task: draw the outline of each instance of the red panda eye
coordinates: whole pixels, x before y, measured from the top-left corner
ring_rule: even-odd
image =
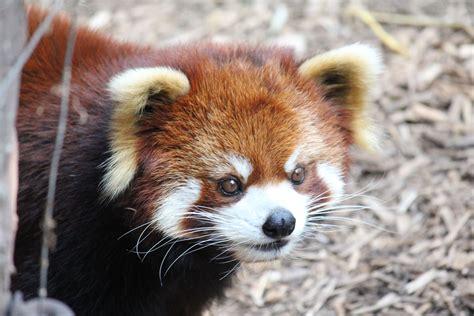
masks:
[[[297,167],[293,172],[291,176],[291,179],[292,183],[297,185],[302,183],[304,181],[305,177],[305,171],[303,167]]]
[[[242,192],[241,185],[238,179],[237,179],[233,177],[229,177],[219,182],[219,189],[222,194],[226,196],[233,196],[238,194]]]

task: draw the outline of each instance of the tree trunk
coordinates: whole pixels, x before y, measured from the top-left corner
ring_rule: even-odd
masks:
[[[20,73],[5,95],[0,95],[0,315],[3,315],[7,304],[10,299],[10,275],[14,270],[13,259],[14,239],[17,225],[16,202],[18,183],[18,147],[15,124],[18,102],[20,82]],[[25,43],[27,34],[27,25],[23,1],[19,0],[3,0],[0,9],[0,78],[4,78],[6,74],[20,53]]]

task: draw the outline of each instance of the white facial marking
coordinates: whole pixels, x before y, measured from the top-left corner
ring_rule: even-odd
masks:
[[[244,179],[245,183],[252,172],[253,168],[251,162],[246,158],[239,155],[231,154],[226,157],[229,162],[242,177]]]
[[[263,186],[253,186],[249,187],[243,198],[234,205],[228,207],[220,208],[219,213],[223,219],[216,224],[216,229],[220,232],[234,244],[235,253],[239,259],[244,261],[263,260],[270,260],[282,255],[287,254],[291,249],[293,244],[297,242],[303,231],[306,223],[307,207],[311,197],[298,193],[287,180],[277,184],[271,184]],[[294,231],[285,239],[289,241],[287,245],[277,251],[259,251],[257,245],[266,244],[275,241],[275,240],[265,235],[262,229],[263,225],[272,211],[278,208],[283,208],[291,212],[296,220]],[[249,245],[257,246],[256,248],[249,247]]]
[[[156,211],[155,217],[155,221],[161,231],[172,237],[179,237],[180,233],[179,227],[180,220],[184,218],[186,211],[200,198],[201,184],[195,179],[190,179],[183,185],[173,190],[163,201]]]
[[[299,147],[295,149],[295,150],[290,156],[288,160],[286,162],[284,166],[284,169],[288,174],[292,172],[296,167],[298,157],[301,151],[301,148]]]
[[[333,199],[333,200],[337,200],[344,192],[344,188],[345,184],[343,180],[343,176],[342,172],[339,168],[332,164],[328,162],[322,162],[317,164],[317,173],[328,187],[329,190]]]

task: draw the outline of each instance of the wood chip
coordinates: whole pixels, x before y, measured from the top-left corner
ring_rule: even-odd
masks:
[[[275,271],[269,270],[271,271],[266,271],[255,283],[255,284],[252,288],[250,294],[255,305],[259,306],[263,306],[264,305],[264,301],[263,297],[266,289],[269,283],[274,282],[280,279],[281,277],[281,273],[277,271]]]
[[[397,214],[385,206],[377,200],[373,198],[367,196],[362,198],[363,204],[364,204],[370,207],[370,211],[374,213],[384,224],[389,225],[395,223]]]
[[[332,294],[336,286],[337,282],[336,280],[332,279],[331,279],[322,290],[321,290],[316,299],[316,301],[312,309],[306,313],[306,316],[311,316],[316,315],[316,314],[321,308],[327,300]]]
[[[405,291],[409,294],[411,294],[425,287],[430,283],[437,277],[440,275],[440,271],[433,269],[430,270],[424,273],[414,280],[408,283],[404,286]]]
[[[430,159],[428,157],[424,156],[419,156],[412,160],[408,161],[407,161],[400,167],[398,171],[398,175],[399,179],[404,179],[411,175],[416,174],[418,170],[424,166],[425,166],[430,163]]]
[[[466,224],[470,217],[474,215],[472,210],[471,212],[466,213],[461,217],[457,223],[452,229],[448,235],[443,240],[445,245],[450,245],[457,237],[464,225]]]
[[[399,302],[400,301],[400,297],[394,293],[388,293],[383,297],[375,304],[373,306],[365,307],[352,311],[352,314],[357,315],[371,313],[392,305]]]
[[[412,108],[412,112],[416,120],[420,121],[435,122],[440,122],[445,121],[448,119],[447,114],[443,111],[437,109],[426,105],[421,103],[416,103]]]
[[[417,77],[417,89],[422,90],[426,89],[442,74],[444,69],[443,68],[441,64],[436,63],[430,65],[419,73]]]
[[[418,194],[416,190],[408,189],[410,190],[406,190],[401,193],[401,200],[398,207],[397,212],[402,214],[407,212],[411,204],[417,199],[418,195]]]
[[[375,237],[381,233],[381,230],[376,229],[374,228],[369,234],[362,239],[357,241],[352,245],[348,248],[345,249],[340,252],[340,256],[343,257],[347,257],[352,254],[352,252],[356,251],[360,249],[372,241]]]

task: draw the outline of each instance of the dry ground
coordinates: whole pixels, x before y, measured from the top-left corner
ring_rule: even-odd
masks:
[[[246,266],[239,274],[235,287],[228,291],[228,298],[211,309],[209,315],[349,315],[365,314],[400,315],[468,315],[474,312],[474,88],[474,34],[447,26],[414,26],[383,24],[386,29],[407,51],[406,55],[397,54],[384,48],[379,39],[357,18],[346,14],[347,5],[358,4],[375,11],[433,17],[438,21],[455,21],[473,27],[474,4],[468,0],[368,1],[294,0],[278,1],[213,1],[195,0],[139,1],[87,0],[80,3],[80,19],[119,38],[160,46],[179,41],[205,39],[279,43],[294,47],[298,55],[305,56],[358,41],[371,44],[383,50],[386,68],[375,96],[374,114],[387,135],[378,157],[354,149],[354,164],[349,192],[366,192],[346,203],[368,206],[367,210],[340,214],[356,220],[339,223],[346,226],[335,232],[321,233],[298,253],[300,257],[272,263]]]

